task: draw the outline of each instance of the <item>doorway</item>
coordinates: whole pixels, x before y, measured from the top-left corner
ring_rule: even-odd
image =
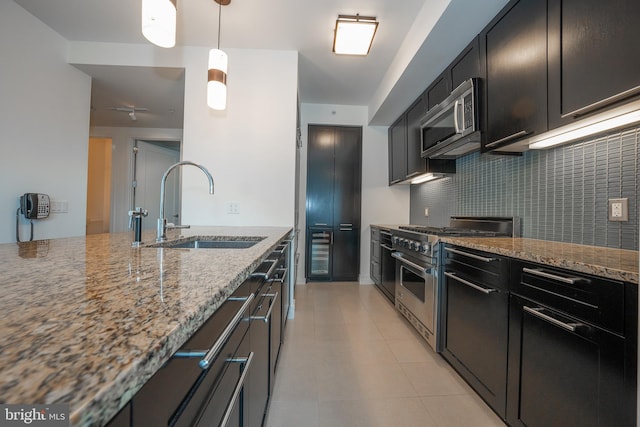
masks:
[[[89,138],[88,161],[87,194],[86,219],[86,235],[93,234],[108,233],[110,229],[111,189],[112,147],[112,138]]]
[[[143,221],[143,229],[155,229],[156,225],[155,219],[159,218],[160,202],[160,187],[162,176],[170,166],[180,161],[180,141],[175,141],[136,140],[134,146],[133,175],[132,208],[141,207],[148,211],[148,217],[153,220]],[[180,200],[180,171],[175,171],[168,176],[165,188],[165,215],[169,223],[173,223],[177,225],[181,223]]]

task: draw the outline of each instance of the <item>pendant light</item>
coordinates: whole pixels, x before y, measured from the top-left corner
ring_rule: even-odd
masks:
[[[176,22],[177,0],[142,0],[142,33],[150,42],[160,47],[167,48],[175,47],[176,31]]]
[[[215,0],[219,5],[218,33],[217,44],[217,48],[211,49],[209,53],[208,68],[207,99],[207,103],[210,108],[217,110],[222,110],[226,109],[227,88],[227,77],[228,59],[227,54],[220,49],[221,9],[222,5],[230,4],[230,0]]]

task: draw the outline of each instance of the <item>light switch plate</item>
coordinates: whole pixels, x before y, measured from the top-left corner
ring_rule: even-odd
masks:
[[[628,221],[628,198],[620,198],[616,199],[608,199],[608,220],[621,222]]]

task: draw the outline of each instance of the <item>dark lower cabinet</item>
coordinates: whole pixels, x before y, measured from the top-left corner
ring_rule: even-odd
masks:
[[[331,247],[332,265],[331,280],[336,281],[353,281],[358,280],[359,268],[359,257],[360,229],[347,227],[345,228],[339,227],[333,230],[333,239]]]
[[[544,427],[636,427],[636,384],[637,286],[537,265],[525,265],[516,269],[510,305],[508,397],[507,420],[511,426]]]
[[[445,251],[445,277],[443,295],[444,312],[443,333],[444,339],[443,356],[503,420],[506,412],[507,355],[508,343],[508,259],[465,248],[446,246]]]
[[[228,426],[248,426],[248,407],[245,403],[246,391],[245,382],[252,363],[250,341],[246,335],[249,328],[249,322],[239,321],[207,369],[199,368],[199,362],[203,357],[172,357],[143,387],[132,399],[132,425],[144,427],[173,426],[219,426],[224,419],[229,418]],[[241,301],[227,301],[214,314],[182,348],[181,352],[205,350],[211,348],[221,335],[231,319],[241,310],[242,318],[249,319],[250,308]]]
[[[128,403],[125,407],[120,410],[117,415],[112,418],[107,424],[106,427],[127,427],[131,426],[131,403]]]

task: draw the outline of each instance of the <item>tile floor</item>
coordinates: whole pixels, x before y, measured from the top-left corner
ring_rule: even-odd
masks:
[[[295,290],[296,306],[295,319],[288,319],[285,343],[281,351],[274,393],[266,427],[405,427],[505,427],[502,422],[455,372],[440,355],[436,355],[375,286],[346,282],[299,284]]]

